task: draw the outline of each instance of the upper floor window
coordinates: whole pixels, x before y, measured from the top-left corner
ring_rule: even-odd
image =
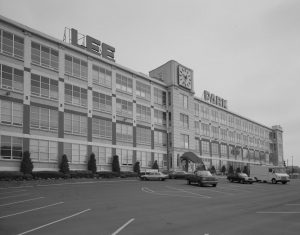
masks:
[[[93,109],[95,109],[105,111],[111,112],[112,108],[112,97],[108,95],[100,93],[93,91]]]
[[[78,58],[72,56],[66,55],[65,56],[65,70],[66,74],[72,75],[86,80],[88,76],[88,73],[87,62]]]
[[[65,103],[69,103],[71,104],[78,105],[86,107],[87,105],[87,89],[82,88],[77,86],[65,83]]]
[[[213,109],[211,109],[211,117],[212,121],[218,122],[219,120],[219,114],[217,110]]]
[[[22,126],[23,124],[23,104],[9,101],[4,100],[0,100],[0,108],[1,106],[0,113],[0,119],[2,124],[5,124],[17,126]]]
[[[130,125],[123,124],[117,123],[116,126],[116,136],[118,141],[131,142],[133,142],[133,127]]]
[[[189,135],[183,134],[181,134],[181,147],[187,149],[189,148]]]
[[[200,125],[199,121],[195,121],[195,132],[196,134],[200,134]]]
[[[201,124],[201,129],[202,135],[208,136],[209,138],[210,134],[210,126],[208,124],[202,123]]]
[[[17,58],[23,59],[24,57],[24,38],[18,36],[12,33],[2,30],[0,30],[0,52],[1,52],[10,56],[13,56]]]
[[[228,131],[229,141],[234,142],[235,142],[235,133],[232,131]]]
[[[236,124],[236,128],[239,129],[241,129],[241,119],[236,117],[235,120]]]
[[[133,113],[133,106],[132,102],[125,100],[124,100],[117,98],[116,104],[116,108],[117,114],[125,116],[132,117]]]
[[[31,59],[33,63],[44,66],[45,67],[52,68],[56,70],[58,70],[59,63],[58,60],[59,56],[58,50],[53,49],[49,47],[45,46],[35,42],[32,42],[31,45]]]
[[[30,125],[31,127],[40,129],[45,130],[58,130],[58,111],[56,110],[45,108],[35,106],[31,106],[30,109]]]
[[[211,127],[212,131],[212,134],[213,138],[217,138],[218,140],[219,136],[219,128],[214,126]]]
[[[227,125],[227,114],[224,112],[220,112],[220,120],[221,124]]]
[[[136,139],[137,143],[141,144],[145,144],[150,145],[151,143],[151,130],[147,128],[139,127],[137,127],[136,130]]]
[[[189,129],[189,116],[184,114],[180,113],[180,119],[181,127]]]
[[[209,142],[207,141],[201,141],[201,144],[202,152],[206,154],[209,154],[210,152]]]
[[[166,105],[166,92],[161,90],[157,88],[154,88],[154,103],[157,104],[162,105]]]
[[[200,107],[199,103],[194,103],[194,108],[195,116],[198,116],[196,117],[200,116]]]
[[[151,96],[150,87],[150,85],[147,85],[138,81],[136,81],[136,96],[147,99],[148,100],[150,100]]]
[[[150,121],[151,117],[151,112],[150,107],[142,106],[144,105],[137,104],[136,107],[136,116],[137,120],[148,121]]]
[[[92,126],[93,136],[102,138],[111,139],[112,137],[112,123],[110,120],[106,120],[93,117],[92,122]]]
[[[181,107],[185,108],[183,109],[188,109],[188,96],[181,94],[180,95],[181,103]]]
[[[87,133],[87,117],[82,115],[73,114],[65,112],[64,115],[64,121],[65,133],[70,133],[75,134],[86,135]]]
[[[23,92],[24,86],[24,72],[21,70],[7,66],[2,64],[2,66],[0,63],[1,84],[1,87],[7,89]]]
[[[166,113],[162,111],[158,110],[154,110],[154,123],[157,124],[162,125],[166,125]]]
[[[53,99],[57,100],[58,98],[58,81],[53,79],[52,79],[32,73],[31,76],[31,93],[32,95],[36,95],[41,97]]]
[[[117,73],[116,76],[116,89],[122,91],[130,93],[132,93],[133,88],[133,84],[132,79]]]
[[[167,142],[167,133],[159,131],[154,131],[154,143],[155,145],[166,146]]]
[[[222,128],[220,130],[221,138],[222,140],[226,140],[227,138],[227,130]]]
[[[209,107],[206,105],[201,105],[201,114],[202,118],[207,119],[209,119]]]
[[[112,71],[104,68],[93,65],[93,82],[100,85],[111,88],[112,84]]]

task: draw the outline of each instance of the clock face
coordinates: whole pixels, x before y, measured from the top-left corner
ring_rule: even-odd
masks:
[[[182,66],[178,66],[178,82],[180,86],[190,89],[192,88],[192,75],[190,70]]]

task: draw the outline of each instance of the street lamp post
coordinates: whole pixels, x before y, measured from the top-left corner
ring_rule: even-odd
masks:
[[[293,156],[291,157],[292,159],[292,178],[293,176]]]

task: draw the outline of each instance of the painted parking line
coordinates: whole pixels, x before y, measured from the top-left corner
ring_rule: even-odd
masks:
[[[110,183],[127,182],[134,182],[138,180],[119,180],[117,181],[89,181],[79,182],[67,183],[51,184],[40,184],[35,186],[40,187],[56,186],[71,185],[76,185],[89,184],[106,183]]]
[[[166,194],[166,191],[154,191],[148,188],[144,187],[143,187],[140,189],[144,192],[155,195],[162,196],[178,197],[189,198],[206,198],[208,197],[204,197],[199,195],[195,196],[197,195],[183,195],[182,192],[180,192],[178,193],[182,193],[180,195],[174,193],[178,192],[177,193],[179,192],[177,191],[171,191],[173,192],[167,191],[167,192]],[[169,192],[170,192],[169,194],[168,192]]]
[[[81,214],[91,210],[92,209],[88,209],[84,210],[69,216],[63,218],[52,222],[46,224],[32,229],[18,234],[16,235],[23,235],[34,231],[39,230],[43,228],[59,222],[66,220]]]
[[[274,212],[271,211],[269,212],[255,212],[258,214],[299,214],[300,212],[289,212],[285,211],[279,212],[280,211],[276,212],[278,211],[272,211]]]
[[[165,186],[168,188],[183,192],[190,194],[199,196],[205,198],[212,198],[206,195],[204,195],[192,192],[193,191],[188,191],[184,189],[176,188],[168,186]]]
[[[18,197],[30,195],[29,193],[25,194],[22,194],[10,196],[2,197],[0,197],[0,199],[5,199],[9,198]]]
[[[2,206],[6,206],[10,205],[17,204],[30,201],[37,200],[44,198],[45,197],[36,197],[38,198],[34,198],[20,201],[13,202],[4,204],[0,204],[0,208]]]
[[[300,206],[300,204],[286,204],[286,206]]]
[[[22,214],[29,212],[30,212],[46,208],[57,205],[64,203],[65,202],[60,202],[56,203],[48,205],[41,207],[36,208],[24,211],[16,213],[3,216],[0,216],[0,219],[9,217]]]
[[[25,190],[18,190],[18,191],[4,192],[0,193],[0,195],[12,193],[17,193],[27,191]]]
[[[112,234],[112,235],[116,235],[117,234],[121,231],[127,226],[135,220],[133,217],[132,219],[131,219],[119,228],[113,233]]]

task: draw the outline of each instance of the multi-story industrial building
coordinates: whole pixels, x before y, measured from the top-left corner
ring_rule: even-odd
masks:
[[[228,110],[227,101],[206,91],[202,98],[195,96],[194,75],[191,69],[172,60],[150,72],[149,76],[117,64],[114,58],[115,48],[89,36],[82,36],[75,29],[66,30],[66,39],[62,41],[1,16],[0,21],[0,137],[1,148],[0,170],[18,170],[23,152],[29,150],[34,164],[34,170],[57,170],[62,154],[67,155],[71,169],[86,169],[88,157],[92,152],[96,155],[98,170],[111,170],[112,155],[118,155],[122,170],[131,171],[134,163],[138,160],[142,168],[150,167],[156,159],[161,169],[173,169],[182,168],[184,164],[181,157],[185,152],[194,152],[208,168],[213,165],[217,168],[230,165],[241,166],[248,164],[268,164],[281,165],[283,161],[282,130],[280,126],[268,127]]]

